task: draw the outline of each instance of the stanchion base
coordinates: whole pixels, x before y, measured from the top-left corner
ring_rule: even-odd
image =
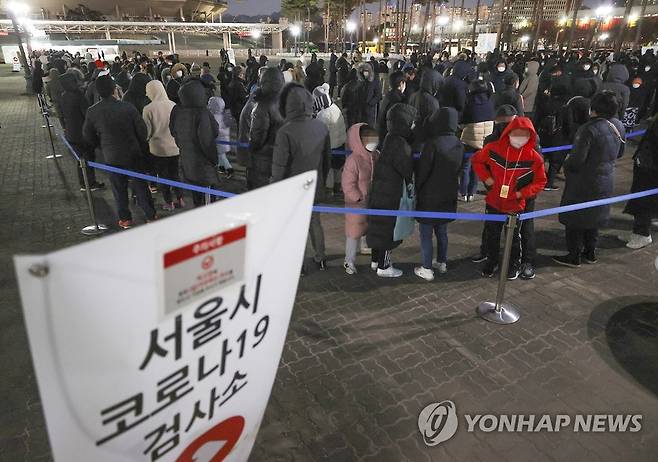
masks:
[[[46,159],[52,159],[59,158],[63,157],[63,156],[59,154],[54,154],[56,155],[52,155],[46,156]]]
[[[98,224],[97,226],[95,225],[90,225],[86,227],[81,230],[81,233],[86,236],[92,236],[99,235],[107,231],[108,227],[102,224]]]
[[[47,128],[51,127],[49,128],[54,128],[54,126],[52,125],[42,125],[42,128]]]
[[[481,302],[477,308],[477,314],[482,318],[490,322],[501,324],[512,324],[519,320],[520,316],[518,309],[509,303],[503,303],[499,312],[496,311],[494,302]]]

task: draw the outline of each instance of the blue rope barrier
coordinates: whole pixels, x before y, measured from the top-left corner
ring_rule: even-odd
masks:
[[[563,145],[560,146],[544,148],[541,150],[541,154],[569,150],[573,148],[573,145]],[[217,140],[216,143],[220,145],[236,146],[249,149],[250,144],[245,142],[231,141]],[[353,151],[345,149],[332,149],[332,155],[337,156],[348,156]],[[646,130],[638,130],[626,134],[626,138],[630,138],[642,135],[646,133]],[[471,158],[476,152],[469,152],[464,154],[464,158]],[[418,152],[413,154],[416,159],[422,154]]]
[[[313,211],[317,213],[348,214],[375,216],[408,217],[415,218],[448,219],[471,221],[482,221],[503,222],[507,221],[507,215],[497,214],[457,213],[418,211],[409,211],[322,206],[314,206]],[[86,165],[96,169],[112,173],[120,174],[135,178],[204,194],[225,198],[234,197],[238,194],[166,179],[124,169],[96,162],[90,161]],[[606,205],[658,194],[658,188],[640,192],[582,203],[563,206],[532,212],[519,214],[519,220],[521,221]],[[62,140],[75,159],[79,161],[80,157],[61,133],[60,136]],[[628,135],[636,136],[643,134],[645,130],[639,130]]]
[[[524,213],[520,214],[519,219],[521,220],[525,220],[574,211],[606,205],[658,194],[658,188],[653,189],[604,199],[600,199],[577,204],[567,205],[539,211]]]

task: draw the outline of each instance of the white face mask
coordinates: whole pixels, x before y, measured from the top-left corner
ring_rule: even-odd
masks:
[[[180,70],[179,70],[175,72],[175,78],[181,78],[183,74],[184,73]]]
[[[646,66],[645,68],[645,72],[647,72],[651,70],[651,66]]]
[[[593,69],[593,71],[594,75],[598,74],[599,70],[597,69]]]
[[[587,64],[586,63],[583,67],[585,71],[588,71],[591,67],[591,65]]]
[[[502,66],[498,66],[497,69],[500,72],[504,72],[506,69],[506,67]]]
[[[634,83],[633,82],[632,87],[636,89],[640,87],[640,84],[638,83]]]
[[[369,78],[370,73],[368,71],[364,71],[363,74],[364,78]]]
[[[402,92],[400,93],[404,93],[406,89],[406,83],[402,83],[400,91]]]
[[[378,143],[376,142],[370,142],[366,144],[364,146],[368,151],[373,152],[376,150]]]
[[[510,143],[514,148],[519,149],[523,147],[530,140],[530,136],[510,136],[509,139],[510,139]]]

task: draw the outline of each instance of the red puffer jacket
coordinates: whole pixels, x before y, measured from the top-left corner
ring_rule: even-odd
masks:
[[[486,199],[487,204],[498,211],[505,213],[514,213],[524,211],[526,199],[534,197],[544,188],[547,180],[544,168],[544,160],[533,148],[536,144],[537,136],[533,125],[529,118],[517,117],[508,124],[499,140],[486,145],[472,157],[472,168],[483,183],[490,178],[495,182],[489,190]],[[509,140],[509,133],[515,129],[528,129],[531,133],[530,139],[520,150],[511,146]],[[506,198],[501,197],[501,189],[507,185],[509,189]],[[517,197],[517,190],[522,197]]]

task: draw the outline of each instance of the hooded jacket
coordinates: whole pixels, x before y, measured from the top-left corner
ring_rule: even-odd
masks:
[[[564,164],[565,184],[560,205],[568,205],[612,197],[614,190],[615,164],[617,159],[623,156],[624,148],[625,131],[622,123],[615,118],[608,120],[601,117],[596,117],[587,122],[577,130],[570,153]],[[568,227],[579,229],[589,229],[598,228],[606,225],[610,215],[610,205],[596,207],[572,212],[563,213],[559,214],[559,222]]]
[[[387,114],[388,133],[383,143],[380,157],[375,166],[369,202],[369,208],[391,210],[395,210],[399,208],[403,185],[406,179],[407,185],[411,184],[413,173],[413,165],[412,152],[409,141],[412,137],[412,125],[416,118],[416,111],[414,107],[403,103],[398,103],[391,107]],[[367,244],[373,249],[390,250],[400,245],[402,241],[394,241],[393,239],[396,217],[380,216],[368,216]]]
[[[59,80],[60,72],[54,68],[49,70],[49,80],[46,84],[45,88],[46,94],[55,107],[58,117],[59,115],[59,103],[61,95],[64,91],[61,84]]]
[[[608,90],[614,92],[617,97],[619,105],[618,115],[620,119],[622,118],[629,102],[630,96],[630,90],[626,83],[629,79],[629,73],[627,68],[624,64],[618,63],[614,63],[610,67],[603,83],[601,87],[601,91]]]
[[[537,135],[530,119],[523,117],[516,117],[505,128],[500,139],[486,145],[472,157],[473,168],[482,183],[491,178],[494,183],[488,191],[486,198],[486,202],[490,207],[503,213],[516,213],[525,209],[526,199],[534,197],[544,188],[547,180],[544,167],[544,159],[534,150],[537,140]],[[517,149],[510,145],[509,134],[513,129],[526,129],[530,131],[530,139],[521,149]],[[501,192],[503,185],[508,187],[507,197],[501,197]],[[516,192],[520,193],[521,197],[517,198]]]
[[[166,91],[169,99],[178,104],[180,102],[178,93],[181,86],[185,77],[188,73],[187,68],[181,63],[175,63],[172,67],[170,72],[171,78],[166,86]],[[176,74],[179,70],[183,75],[180,77],[176,77]]]
[[[326,126],[320,121],[312,118],[313,114],[313,99],[310,93],[302,86],[295,83],[290,83],[282,91],[280,101],[280,111],[284,118],[284,125],[277,131],[272,160],[272,183],[312,170],[318,170],[318,180],[315,197],[317,202],[324,197],[324,186],[331,164],[331,148],[329,132]]]
[[[529,61],[527,64],[527,71],[525,77],[521,83],[519,88],[519,92],[523,98],[524,110],[527,112],[534,112],[535,108],[535,103],[539,82],[538,72],[539,68],[539,63],[536,61]]]
[[[283,75],[276,67],[266,68],[260,79],[260,85],[255,94],[254,99],[256,103],[252,112],[249,137],[252,168],[260,179],[259,183],[266,184],[270,179],[271,175],[272,157],[276,135],[283,121],[279,106],[279,98],[283,85]]]
[[[380,148],[387,133],[387,122],[386,118],[387,112],[391,107],[398,103],[406,103],[407,101],[405,94],[401,93],[398,88],[393,88],[386,94],[381,103],[377,122],[377,129],[380,139]]]
[[[375,165],[379,157],[379,151],[369,152],[361,142],[360,130],[364,123],[353,125],[349,130],[347,136],[349,149],[353,152],[346,159],[341,179],[341,184],[345,200],[345,206],[349,208],[365,208],[368,203]],[[345,226],[346,236],[355,239],[362,237],[366,233],[368,225],[367,216],[363,215],[345,214]]]
[[[216,186],[219,182],[216,169],[217,159],[217,154],[215,142],[219,132],[217,123],[206,107],[206,96],[204,87],[199,80],[191,80],[181,85],[178,95],[181,103],[174,107],[171,113],[169,128],[180,151],[183,173],[186,180],[201,186]]]
[[[464,109],[465,102],[468,89],[468,80],[471,75],[475,73],[474,65],[470,61],[458,60],[454,65],[452,69],[452,73],[446,80],[441,93],[441,105],[455,108],[460,115]]]
[[[145,95],[151,102],[144,107],[142,115],[147,128],[147,137],[150,153],[159,157],[167,157],[179,155],[179,150],[177,145],[169,130],[169,124],[172,111],[175,105],[167,96],[164,86],[160,81],[152,80],[146,84]]]
[[[249,142],[250,129],[251,127],[252,113],[256,103],[254,99],[258,87],[254,86],[242,110],[239,115],[238,122],[238,142],[248,144]],[[238,161],[243,167],[250,168],[252,167],[250,152],[243,144],[237,148],[237,157]]]
[[[422,74],[420,81],[420,89],[410,97],[409,104],[416,109],[416,114],[413,150],[421,149],[423,143],[427,139],[432,128],[428,124],[429,116],[439,109],[440,105],[437,97],[441,88],[442,78],[438,72],[432,69],[425,69]]]
[[[230,128],[225,119],[225,101],[220,97],[211,97],[208,102],[208,109],[215,119],[218,125],[219,133],[217,140],[226,141],[230,141]],[[230,146],[222,144],[217,144],[217,153],[226,153],[230,152]]]
[[[378,106],[382,96],[381,84],[379,80],[376,76],[373,68],[370,63],[360,62],[356,68],[356,73],[358,84],[360,88],[359,94],[363,99],[362,103],[364,111],[364,121],[370,125],[375,126],[376,122]]]
[[[123,101],[127,102],[135,106],[139,113],[142,114],[144,108],[150,101],[146,94],[146,86],[152,79],[146,74],[136,73],[129,84],[128,90],[123,97]]]
[[[449,212],[457,212],[457,201],[458,181],[462,166],[464,148],[456,134],[458,127],[458,113],[454,108],[444,107],[434,112],[430,117],[431,126],[438,127],[425,144],[422,150],[420,158],[416,165],[415,175],[416,197],[416,210],[422,211]],[[435,224],[444,223],[453,220],[418,218],[419,223]]]
[[[67,141],[74,144],[80,144],[84,143],[83,128],[87,110],[89,107],[82,88],[83,82],[79,79],[78,74],[72,72],[68,72],[59,77],[59,82],[64,91],[61,95],[59,106],[60,116]]]
[[[331,99],[329,92],[329,85],[325,83],[321,86],[314,89],[313,93],[316,103],[314,107],[318,111],[316,115],[316,119],[324,123],[329,130],[332,149],[337,149],[344,145],[346,141],[346,128],[344,118],[340,109]],[[318,104],[318,101],[323,102]]]

